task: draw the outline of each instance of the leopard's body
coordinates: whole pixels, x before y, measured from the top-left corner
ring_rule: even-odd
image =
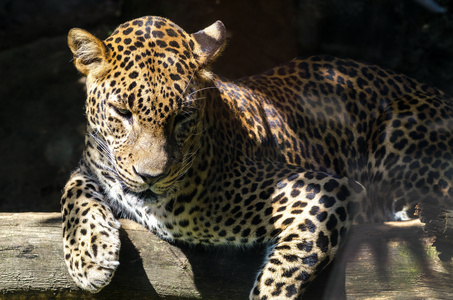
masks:
[[[269,243],[269,254],[250,294],[253,299],[294,299],[301,295],[307,285],[334,257],[352,223],[414,219],[415,206],[421,202],[450,207],[453,201],[453,100],[442,92],[402,75],[371,65],[329,57],[314,57],[304,60],[294,60],[262,74],[235,81],[224,80],[207,70],[208,65],[222,50],[225,40],[225,30],[220,21],[195,34],[188,34],[169,20],[157,17],[145,17],[122,24],[104,43],[83,30],[73,29],[68,39],[78,69],[87,77],[87,133],[85,150],[79,167],[72,175],[65,188],[62,200],[65,258],[71,275],[82,288],[95,292],[108,284],[118,264],[119,243],[117,215],[135,220],[165,239],[208,245],[251,245],[257,243]]]

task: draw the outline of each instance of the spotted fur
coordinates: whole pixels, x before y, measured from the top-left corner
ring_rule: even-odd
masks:
[[[452,99],[440,91],[405,76],[371,65],[330,57],[313,57],[303,60],[294,60],[258,75],[234,81],[223,79],[208,70],[210,63],[218,56],[225,44],[225,28],[220,21],[195,34],[188,34],[169,20],[157,17],[145,17],[122,24],[103,42],[82,29],[71,29],[68,39],[77,69],[87,77],[87,132],[84,152],[79,166],[66,185],[61,202],[62,206],[65,259],[72,277],[83,288],[95,293],[109,283],[118,264],[119,242],[117,215],[135,220],[164,239],[207,245],[251,245],[262,242],[269,244],[269,253],[251,291],[250,299],[296,299],[321,270],[330,263],[343,242],[352,223],[414,219],[415,206],[421,202],[451,207],[453,192],[453,120]]]

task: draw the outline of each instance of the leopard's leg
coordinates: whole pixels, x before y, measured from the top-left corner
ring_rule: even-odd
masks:
[[[277,233],[272,244],[264,266],[258,276],[250,295],[250,299],[297,299],[304,291],[307,286],[316,276],[323,269],[332,261],[340,246],[343,242],[352,223],[353,217],[361,199],[366,195],[363,187],[354,181],[344,178],[338,178],[328,175],[316,176],[311,180],[301,179],[305,174],[301,174],[298,179],[288,183],[285,191],[275,194],[273,216],[270,220]]]
[[[64,256],[70,275],[80,287],[91,292],[97,292],[109,283],[118,265],[120,245],[119,234],[120,223],[115,218],[110,209],[103,201],[104,197],[101,193],[98,184],[88,176],[82,173],[79,169],[72,174],[65,187],[61,201],[61,208],[63,220]]]

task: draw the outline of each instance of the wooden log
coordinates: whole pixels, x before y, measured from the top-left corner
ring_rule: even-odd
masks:
[[[246,299],[265,253],[264,247],[243,250],[224,248],[208,248],[169,245],[130,220],[122,220],[120,265],[110,285],[96,295],[80,290],[72,281],[67,271],[63,258],[60,215],[56,213],[0,213],[0,299],[21,299],[27,297],[79,299]],[[453,298],[453,262],[440,262],[434,247],[429,244],[433,241],[422,232],[420,221],[362,225],[352,228],[348,241],[337,261],[311,285],[307,295],[307,299],[339,299],[345,289],[347,298],[391,299],[426,298]]]

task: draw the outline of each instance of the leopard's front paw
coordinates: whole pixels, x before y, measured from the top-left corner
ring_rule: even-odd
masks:
[[[93,293],[98,292],[110,282],[119,263],[119,256],[120,244],[119,233],[120,223],[114,218],[109,210],[102,206],[92,207],[87,213],[79,215],[79,220],[75,220],[71,222],[72,226],[66,225],[64,232],[64,249],[65,259],[70,275],[80,287]]]

